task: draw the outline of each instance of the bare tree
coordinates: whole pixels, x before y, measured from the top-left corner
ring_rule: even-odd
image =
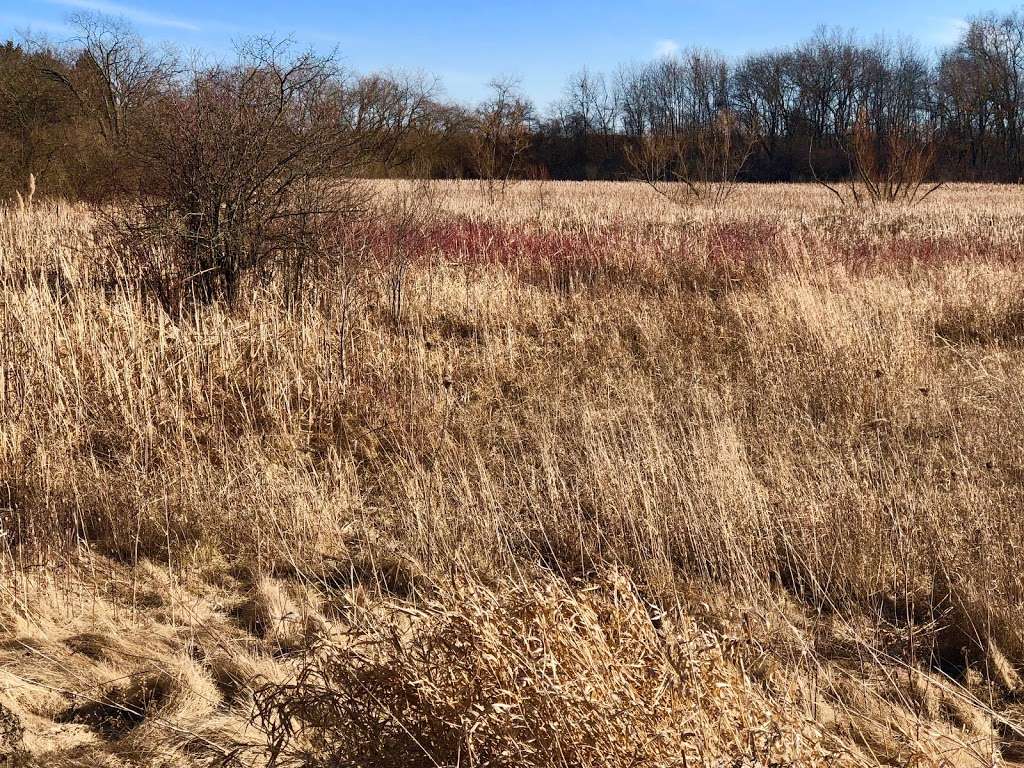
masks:
[[[759,143],[770,164],[775,162],[784,151],[786,140],[791,132],[797,92],[791,75],[792,57],[788,52],[749,56],[738,65],[733,77],[733,102],[737,111],[759,126]]]
[[[578,124],[580,132],[588,134],[609,135],[614,132],[618,113],[618,105],[604,75],[585,68],[572,76],[565,90],[564,106],[566,120]]]
[[[957,54],[969,62],[975,84],[980,85],[990,121],[986,127],[997,141],[1000,154],[1006,167],[1005,177],[1018,182],[1024,172],[1024,80],[1024,13],[1012,12],[1001,16],[992,14],[974,19],[966,31],[956,50]]]
[[[124,20],[93,12],[81,12],[72,15],[68,22],[77,33],[69,43],[64,67],[46,69],[46,75],[66,88],[75,98],[82,112],[93,120],[104,138],[115,145],[125,144],[130,134],[136,117],[152,104],[166,89],[180,70],[175,53],[167,49],[158,51],[146,46],[140,37]]]
[[[343,129],[347,148],[343,163],[349,163],[353,157],[370,158],[382,170],[400,166],[409,167],[422,147],[423,138],[417,129],[436,119],[436,106],[430,97],[437,85],[434,80],[420,76],[402,78],[374,74],[357,78],[350,84],[336,83],[333,95],[339,108],[338,127]],[[351,152],[358,146],[359,152]]]
[[[572,138],[575,143],[578,160],[583,166],[584,176],[588,178],[597,178],[605,173],[610,160],[614,157],[616,144],[615,137],[619,115],[619,108],[614,92],[604,75],[585,68],[570,78],[559,106],[558,127],[561,134]]]
[[[530,124],[533,114],[532,105],[520,94],[517,82],[509,79],[497,79],[490,82],[491,97],[477,109],[471,136],[470,149],[474,170],[483,183],[491,203],[499,196],[504,197],[510,184],[514,181],[522,160],[530,145],[531,137]]]

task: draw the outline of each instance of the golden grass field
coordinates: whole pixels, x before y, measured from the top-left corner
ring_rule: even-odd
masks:
[[[96,213],[76,204],[42,201],[0,208],[0,751],[11,765],[70,766],[699,766],[986,766],[1024,764],[1024,295],[1024,193],[1017,187],[950,185],[914,209],[845,210],[817,186],[742,187],[723,209],[675,208],[644,185],[522,183],[492,203],[474,183],[375,183],[376,211],[353,228],[346,259],[316,272],[301,303],[288,305],[275,284],[261,285],[241,307],[202,307],[171,318],[145,297],[136,266],[106,240]]]

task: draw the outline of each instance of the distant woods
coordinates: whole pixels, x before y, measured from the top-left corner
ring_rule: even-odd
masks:
[[[146,42],[122,21],[90,13],[71,17],[74,38],[58,44],[36,41],[8,42],[0,48],[0,196],[9,196],[33,174],[42,193],[100,199],[131,191],[156,191],[167,181],[166,164],[198,164],[215,176],[244,164],[259,185],[282,171],[290,189],[324,175],[384,177],[473,178],[484,180],[493,197],[514,179],[642,179],[654,184],[681,180],[694,197],[717,182],[818,180],[837,187],[854,179],[885,197],[923,179],[1017,181],[1024,177],[1024,14],[1016,12],[971,19],[955,44],[932,55],[907,42],[863,42],[851,34],[825,30],[791,47],[731,60],[715,52],[696,49],[603,73],[585,69],[568,79],[562,99],[542,113],[510,79],[492,81],[488,95],[475,107],[450,103],[428,79],[350,73],[339,68],[331,57],[284,53],[279,41],[249,41],[231,63],[204,64]],[[233,155],[222,155],[214,130],[234,132]],[[273,82],[286,89],[274,95]]]
[[[198,194],[220,204],[267,193],[269,206],[316,178],[411,174],[445,136],[447,108],[431,99],[432,84],[421,78],[359,75],[344,70],[333,55],[320,55],[276,38],[252,38],[237,45],[233,56],[209,62],[148,44],[123,20],[93,13],[80,13],[68,20],[76,36],[60,45],[36,41],[0,46],[0,194],[21,187],[31,173],[43,191],[99,200],[138,192],[191,205],[187,198]]]

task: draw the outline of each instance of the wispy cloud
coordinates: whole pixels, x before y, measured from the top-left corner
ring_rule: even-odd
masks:
[[[67,25],[49,20],[19,15],[0,14],[0,27],[7,26],[18,33],[31,33],[40,32],[64,35],[69,34],[70,30]]]
[[[670,57],[675,55],[681,50],[681,46],[677,41],[670,39],[664,39],[656,41],[654,48],[654,56],[657,58]]]
[[[928,41],[937,45],[950,45],[957,42],[970,25],[965,19],[956,17],[930,17],[927,22],[927,26],[923,34]]]
[[[104,0],[44,0],[49,4],[72,8],[76,8],[95,11],[111,15],[122,16],[141,25],[170,28],[191,31],[200,31],[199,25],[189,20],[170,16],[152,13],[140,7],[125,5]]]

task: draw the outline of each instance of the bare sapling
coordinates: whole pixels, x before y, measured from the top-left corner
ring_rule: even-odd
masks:
[[[473,169],[486,192],[489,201],[493,203],[499,197],[504,199],[510,186],[514,184],[531,141],[530,123],[533,112],[531,104],[520,95],[516,83],[510,80],[497,79],[490,83],[492,97],[479,107],[474,116],[469,148]]]
[[[441,191],[439,187],[424,179],[395,183],[393,192],[386,203],[384,214],[387,218],[389,231],[386,240],[386,272],[390,302],[390,316],[396,327],[401,325],[405,314],[407,277],[413,256],[417,255],[417,247],[420,242],[419,236],[438,215]]]
[[[640,138],[635,145],[627,149],[627,158],[635,178],[642,181],[671,203],[682,206],[699,203],[715,208],[723,206],[734,194],[742,172],[757,145],[757,133],[752,124],[743,125],[733,111],[721,110],[708,125],[694,125],[668,133],[651,133]]]
[[[849,174],[844,184],[833,184],[817,175],[812,158],[810,166],[816,182],[830,191],[840,202],[857,206],[901,205],[912,206],[922,202],[943,186],[943,181],[929,181],[938,155],[939,143],[935,128],[929,124],[913,124],[908,121],[893,121],[882,130],[873,127],[866,112],[862,108],[849,134],[840,144],[849,164]]]

